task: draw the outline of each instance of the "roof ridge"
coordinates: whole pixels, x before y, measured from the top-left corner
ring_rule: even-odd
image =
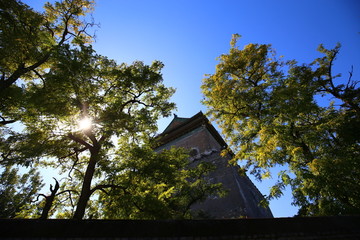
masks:
[[[174,114],[174,118],[173,119],[165,129],[160,135],[162,135],[166,133],[168,133],[172,131],[185,125],[193,119],[199,116],[200,114],[200,116],[205,115],[201,112],[203,111],[199,111],[198,113],[193,116],[189,118],[178,117],[178,115],[176,114]],[[177,124],[175,123],[176,121],[180,122],[182,122]]]

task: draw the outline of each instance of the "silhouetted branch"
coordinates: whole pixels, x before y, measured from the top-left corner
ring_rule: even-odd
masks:
[[[81,144],[85,146],[86,148],[91,149],[93,146],[88,143],[82,139],[78,137],[77,137],[74,135],[70,133],[69,132],[68,137],[76,142]]]
[[[127,189],[125,187],[113,184],[100,184],[102,185],[98,185],[91,189],[91,194],[95,192],[97,190],[103,191],[104,193],[109,194],[103,189],[108,188],[117,188],[125,190]]]
[[[2,117],[0,117],[2,120],[0,122],[0,126],[3,125],[11,124],[12,123],[16,122],[16,120],[7,120]]]
[[[42,213],[40,217],[40,219],[47,219],[55,198],[56,195],[57,197],[57,194],[56,194],[60,187],[58,181],[54,178],[52,178],[56,181],[54,189],[53,187],[50,183],[50,190],[51,194],[48,196],[44,196],[46,195],[41,194],[41,196],[45,197],[45,205],[43,209]]]

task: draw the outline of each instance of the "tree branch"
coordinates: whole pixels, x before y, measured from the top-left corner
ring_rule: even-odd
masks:
[[[55,181],[55,185],[54,189],[53,187],[50,183],[50,190],[51,194],[49,196],[41,195],[45,197],[45,205],[43,209],[42,213],[40,217],[40,219],[47,219],[50,211],[52,207],[55,196],[57,196],[57,194],[56,194],[60,187],[59,182],[55,179],[57,178],[53,178]]]
[[[85,147],[80,149],[74,148],[74,152],[71,153],[62,157],[60,157],[60,159],[64,159],[65,158],[70,157],[76,154],[77,156],[77,154],[82,152],[88,149],[88,147]]]
[[[91,189],[91,194],[95,192],[97,190],[105,191],[103,190],[106,188],[117,188],[125,190],[127,189],[125,187],[113,184],[101,184],[99,185],[98,185]],[[108,194],[107,192],[104,193]]]
[[[42,80],[44,87],[45,85],[45,80],[36,69],[31,70]]]
[[[349,77],[346,87],[346,89],[349,89],[349,85],[352,81],[351,81],[353,74],[353,66],[351,66],[351,70],[349,72]],[[350,87],[352,87],[352,83],[351,86]]]
[[[94,147],[82,139],[78,137],[77,137],[71,133],[70,134],[69,132],[68,137],[74,141],[83,145],[88,149],[92,149]]]
[[[16,122],[16,120],[7,120],[3,119],[5,120],[0,121],[0,126],[2,126]]]

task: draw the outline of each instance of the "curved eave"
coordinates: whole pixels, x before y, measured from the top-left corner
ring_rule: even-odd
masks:
[[[172,141],[193,130],[202,126],[205,126],[207,129],[221,146],[221,147],[226,149],[227,145],[226,143],[218,132],[213,126],[204,114],[201,111],[181,124],[169,130],[168,129],[161,134],[157,136],[158,147],[159,147],[168,143]]]

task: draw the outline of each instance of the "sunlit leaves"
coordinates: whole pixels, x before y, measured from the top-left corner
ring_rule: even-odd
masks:
[[[91,40],[88,28],[94,24],[79,17],[92,11],[93,2],[86,0],[69,0],[53,3],[55,4],[46,3],[46,12],[40,13],[35,11],[28,6],[16,0],[1,2],[0,21],[1,30],[0,35],[0,53],[2,57],[0,61],[1,78],[0,85],[0,90],[2,93],[19,80],[28,80],[41,79],[42,74],[51,66],[52,60],[52,55],[57,52],[57,48],[66,43],[72,43],[76,45],[85,43]]]
[[[0,18],[1,18],[0,49],[2,57],[0,61],[0,100],[1,163],[5,166],[13,165],[54,167],[66,176],[62,180],[60,192],[65,193],[57,196],[51,213],[60,217],[69,217],[73,215],[79,198],[83,196],[89,203],[88,216],[98,211],[95,199],[90,199],[91,194],[104,190],[97,184],[107,179],[107,185],[111,184],[111,180],[106,176],[112,172],[113,162],[122,141],[128,143],[144,144],[144,140],[155,134],[157,129],[156,123],[159,118],[168,116],[175,105],[168,101],[175,89],[163,86],[161,70],[164,64],[156,60],[149,66],[140,61],[129,64],[120,64],[96,53],[89,44],[92,38],[88,28],[94,24],[88,15],[93,9],[94,2],[86,0],[67,0],[46,4],[44,13],[38,13],[19,1],[12,0],[1,3]],[[153,190],[158,193],[160,199],[168,198],[172,194],[172,190],[160,185]],[[19,132],[13,131],[9,124],[17,120],[20,128]],[[91,118],[91,122],[79,126],[79,121]],[[84,181],[91,182],[86,187],[79,189]],[[78,218],[84,217],[80,213]]]
[[[359,122],[360,112],[357,82],[350,78],[343,84],[335,85],[333,79],[341,75],[331,76],[332,65],[340,48],[340,44],[329,50],[320,45],[319,51],[326,55],[311,63],[299,65],[295,60],[284,62],[277,60],[270,45],[249,44],[241,50],[237,47],[238,34],[232,38],[230,53],[221,55],[215,73],[206,77],[203,81],[202,89],[205,97],[203,103],[209,107],[208,114],[216,120],[229,143],[231,150],[235,152],[234,163],[240,160],[247,162],[243,166],[260,179],[270,177],[269,174],[275,166],[282,165],[289,169],[285,172],[279,172],[279,181],[270,191],[270,197],[280,197],[286,185],[293,187],[294,204],[301,207],[299,214],[310,215],[345,214],[360,212],[360,198],[353,193],[359,194],[359,173]],[[348,179],[340,184],[338,179]],[[336,103],[328,101],[331,97]]]
[[[168,116],[175,105],[168,100],[175,90],[163,86],[161,71],[163,64],[157,61],[150,65],[146,65],[142,62],[138,61],[131,64],[118,64],[114,61],[95,53],[91,46],[81,45],[76,49],[65,43],[54,56],[57,60],[49,71],[42,76],[44,81],[28,84],[22,109],[17,115],[24,127],[23,135],[24,139],[31,138],[31,141],[16,142],[13,146],[17,149],[12,154],[23,154],[25,159],[38,164],[55,167],[68,176],[60,190],[65,196],[58,196],[52,212],[60,217],[71,216],[74,209],[84,208],[88,207],[87,216],[96,212],[98,208],[97,201],[89,196],[118,187],[114,185],[115,178],[129,178],[124,171],[118,169],[117,161],[123,161],[115,155],[120,155],[126,160],[128,155],[121,155],[119,148],[126,152],[126,148],[120,148],[123,144],[135,143],[139,145],[144,144],[144,140],[155,134],[157,129],[156,122],[161,117]],[[164,201],[171,195],[173,186],[161,184],[151,185],[145,173],[139,180],[145,187],[140,189],[139,201],[145,201],[152,206],[159,200]],[[180,181],[176,177],[183,166],[169,164],[170,169],[164,167],[155,172],[153,166],[155,159],[153,152],[150,159],[145,158],[146,154],[141,158],[140,165],[144,161],[150,161],[146,172],[150,175],[155,174],[157,179],[170,178],[174,181]],[[85,180],[89,183],[85,187],[79,188]],[[80,213],[76,218],[83,218],[85,213]],[[77,203],[81,198],[86,199],[81,204]],[[166,163],[166,158],[162,158],[162,164]],[[65,195],[71,192],[71,196]]]

